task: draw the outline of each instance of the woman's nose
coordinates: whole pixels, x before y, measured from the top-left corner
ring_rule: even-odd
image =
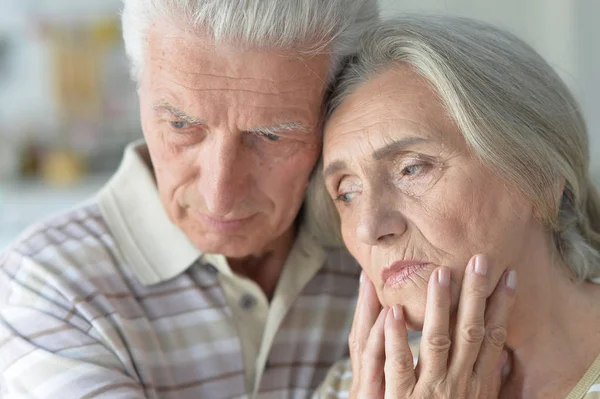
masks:
[[[381,245],[392,241],[402,235],[406,229],[406,221],[403,215],[392,206],[386,206],[383,199],[374,204],[365,204],[361,212],[356,229],[357,238],[364,243],[370,245]]]

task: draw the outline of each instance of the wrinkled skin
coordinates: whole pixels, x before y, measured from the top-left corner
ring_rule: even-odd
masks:
[[[492,268],[489,273],[496,280],[526,254],[532,236],[537,238],[547,233],[535,216],[532,204],[516,191],[510,188],[471,154],[459,130],[429,85],[408,67],[400,66],[369,80],[346,98],[327,123],[324,142],[324,174],[327,190],[334,200],[341,219],[341,229],[345,243],[374,285],[379,298],[384,307],[399,304],[404,307],[408,326],[415,331],[423,328],[428,281],[434,269],[442,266],[450,268],[452,313],[456,312],[465,266],[473,255],[480,253],[489,257]],[[384,280],[383,270],[396,261],[410,261],[419,265],[405,278]]]
[[[303,58],[291,53],[239,49],[225,43],[215,44],[213,40],[196,32],[192,34],[168,24],[155,24],[150,28],[145,66],[140,86],[141,119],[162,203],[171,221],[181,228],[193,243],[204,252],[219,253],[231,258],[258,256],[271,249],[282,247],[281,241],[288,243],[293,239],[293,223],[299,210],[313,168],[321,148],[321,117],[328,63],[328,56]]]

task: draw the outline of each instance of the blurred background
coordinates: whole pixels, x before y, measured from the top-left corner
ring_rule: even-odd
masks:
[[[127,61],[124,54],[118,16],[121,0],[0,0],[0,250],[33,222],[70,207],[90,197],[105,182],[118,166],[123,148],[128,142],[141,137],[135,88],[129,79]],[[593,176],[600,177],[600,129],[600,45],[596,41],[600,36],[600,0],[380,0],[384,18],[400,12],[428,12],[469,16],[492,22],[515,33],[530,43],[551,63],[572,89],[582,105],[590,129]]]
[[[0,0],[0,250],[32,223],[76,204],[88,198],[105,182],[118,166],[123,148],[127,143],[141,136],[135,88],[129,79],[127,62],[122,44],[118,13],[121,6],[120,0]]]

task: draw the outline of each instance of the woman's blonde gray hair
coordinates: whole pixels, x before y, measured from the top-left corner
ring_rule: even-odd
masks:
[[[590,180],[587,130],[578,104],[560,77],[532,48],[514,35],[484,23],[464,18],[441,16],[408,15],[384,22],[367,32],[360,40],[358,53],[343,70],[329,104],[329,113],[335,112],[336,107],[364,81],[399,64],[408,65],[429,82],[460,129],[471,151],[501,178],[531,199],[540,217],[553,233],[555,246],[576,277],[581,280],[600,277],[600,197]],[[311,189],[310,208],[313,213],[331,214],[331,203],[325,201],[321,182],[315,182]],[[314,230],[335,242],[335,235],[328,230],[328,223],[321,217]]]
[[[209,33],[217,41],[223,41],[254,49],[294,50],[311,55],[326,52],[331,54],[331,77],[335,74],[342,59],[356,51],[356,42],[365,29],[378,19],[378,8],[376,0],[329,0],[323,1],[299,0],[124,0],[124,8],[122,14],[122,27],[126,51],[130,61],[132,78],[139,83],[143,71],[147,32],[152,23],[158,20],[169,22],[183,28]]]

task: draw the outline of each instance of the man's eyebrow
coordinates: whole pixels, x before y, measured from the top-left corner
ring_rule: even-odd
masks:
[[[157,111],[162,110],[166,111],[170,113],[174,116],[182,120],[191,124],[204,124],[204,121],[194,117],[189,116],[182,111],[177,108],[166,102],[160,102],[153,106],[153,110]]]
[[[416,137],[406,137],[402,139],[392,142],[372,152],[372,160],[379,160],[387,158],[400,152],[404,150],[408,147],[415,144],[428,141],[430,140],[420,137]]]
[[[270,126],[261,126],[249,129],[248,131],[253,133],[266,134],[278,134],[283,132],[294,131],[300,131],[306,133],[310,132],[314,129],[312,129],[304,123],[298,122],[287,122],[276,125]]]

